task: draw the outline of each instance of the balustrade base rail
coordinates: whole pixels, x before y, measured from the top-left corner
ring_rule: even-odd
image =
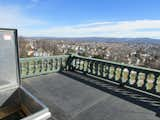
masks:
[[[39,75],[62,71],[62,70],[77,71],[83,72],[85,74],[90,75],[108,80],[112,82],[118,83],[120,86],[129,87],[143,92],[149,94],[154,95],[159,98],[160,94],[160,71],[158,70],[139,67],[123,64],[118,63],[109,61],[91,58],[84,57],[76,55],[58,55],[60,56],[44,57],[24,58],[20,58],[21,74],[21,78],[24,78]]]

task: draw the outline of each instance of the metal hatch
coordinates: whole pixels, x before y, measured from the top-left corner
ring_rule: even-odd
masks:
[[[0,89],[10,88],[14,87],[18,87],[20,83],[19,79],[19,75],[18,58],[18,46],[17,48],[18,44],[17,40],[17,30],[15,29],[0,29],[0,61]]]
[[[3,120],[13,120],[11,119],[18,120],[47,120],[51,115],[48,108],[30,93],[24,88],[21,85],[20,74],[19,70],[18,49],[17,30],[15,29],[0,29],[0,119]]]

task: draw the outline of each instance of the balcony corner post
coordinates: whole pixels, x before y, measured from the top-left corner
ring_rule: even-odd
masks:
[[[69,57],[67,61],[67,70],[72,71],[74,71],[74,68],[72,64],[73,58],[74,56],[71,54],[69,54]]]

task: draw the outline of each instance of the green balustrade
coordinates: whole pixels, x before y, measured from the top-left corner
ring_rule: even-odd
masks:
[[[126,86],[139,90],[156,95],[160,95],[160,71],[158,70],[141,67],[139,67],[123,64],[118,63],[109,61],[91,58],[84,57],[76,55],[58,55],[60,56],[42,57],[22,58],[20,58],[20,64],[21,78],[24,78],[34,76],[51,73],[56,72],[63,70],[78,71],[83,73],[86,75],[90,75],[101,78],[104,80],[107,80],[118,83],[121,87]]]
[[[20,66],[21,78],[24,78],[34,76],[45,74],[56,72],[60,71],[65,69],[67,64],[66,64],[69,57],[69,55],[60,55],[58,56],[42,57],[38,57],[24,58],[20,58]]]
[[[118,63],[109,61],[91,58],[84,57],[76,55],[72,55],[71,60],[72,58],[72,63],[70,63],[71,70],[83,72],[83,73],[101,78],[114,82],[118,83],[121,86],[126,86],[149,93],[157,95],[160,95],[160,71],[158,70],[141,67],[139,67],[123,64]]]

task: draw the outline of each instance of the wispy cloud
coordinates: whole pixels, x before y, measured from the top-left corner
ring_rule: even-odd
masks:
[[[37,19],[36,19],[32,17],[28,16],[25,15],[22,9],[18,6],[0,6],[0,27],[15,28],[17,28],[21,30],[27,29],[31,29],[34,27],[32,26],[37,26],[44,25],[47,23],[41,20]]]
[[[160,38],[160,20],[136,20],[134,21],[120,21],[114,22],[110,21],[100,22],[91,23],[74,25],[61,27],[54,27],[43,30],[34,31],[33,30],[32,35],[40,35],[49,36],[68,37],[81,37],[88,36],[107,37],[145,37],[156,38]]]

